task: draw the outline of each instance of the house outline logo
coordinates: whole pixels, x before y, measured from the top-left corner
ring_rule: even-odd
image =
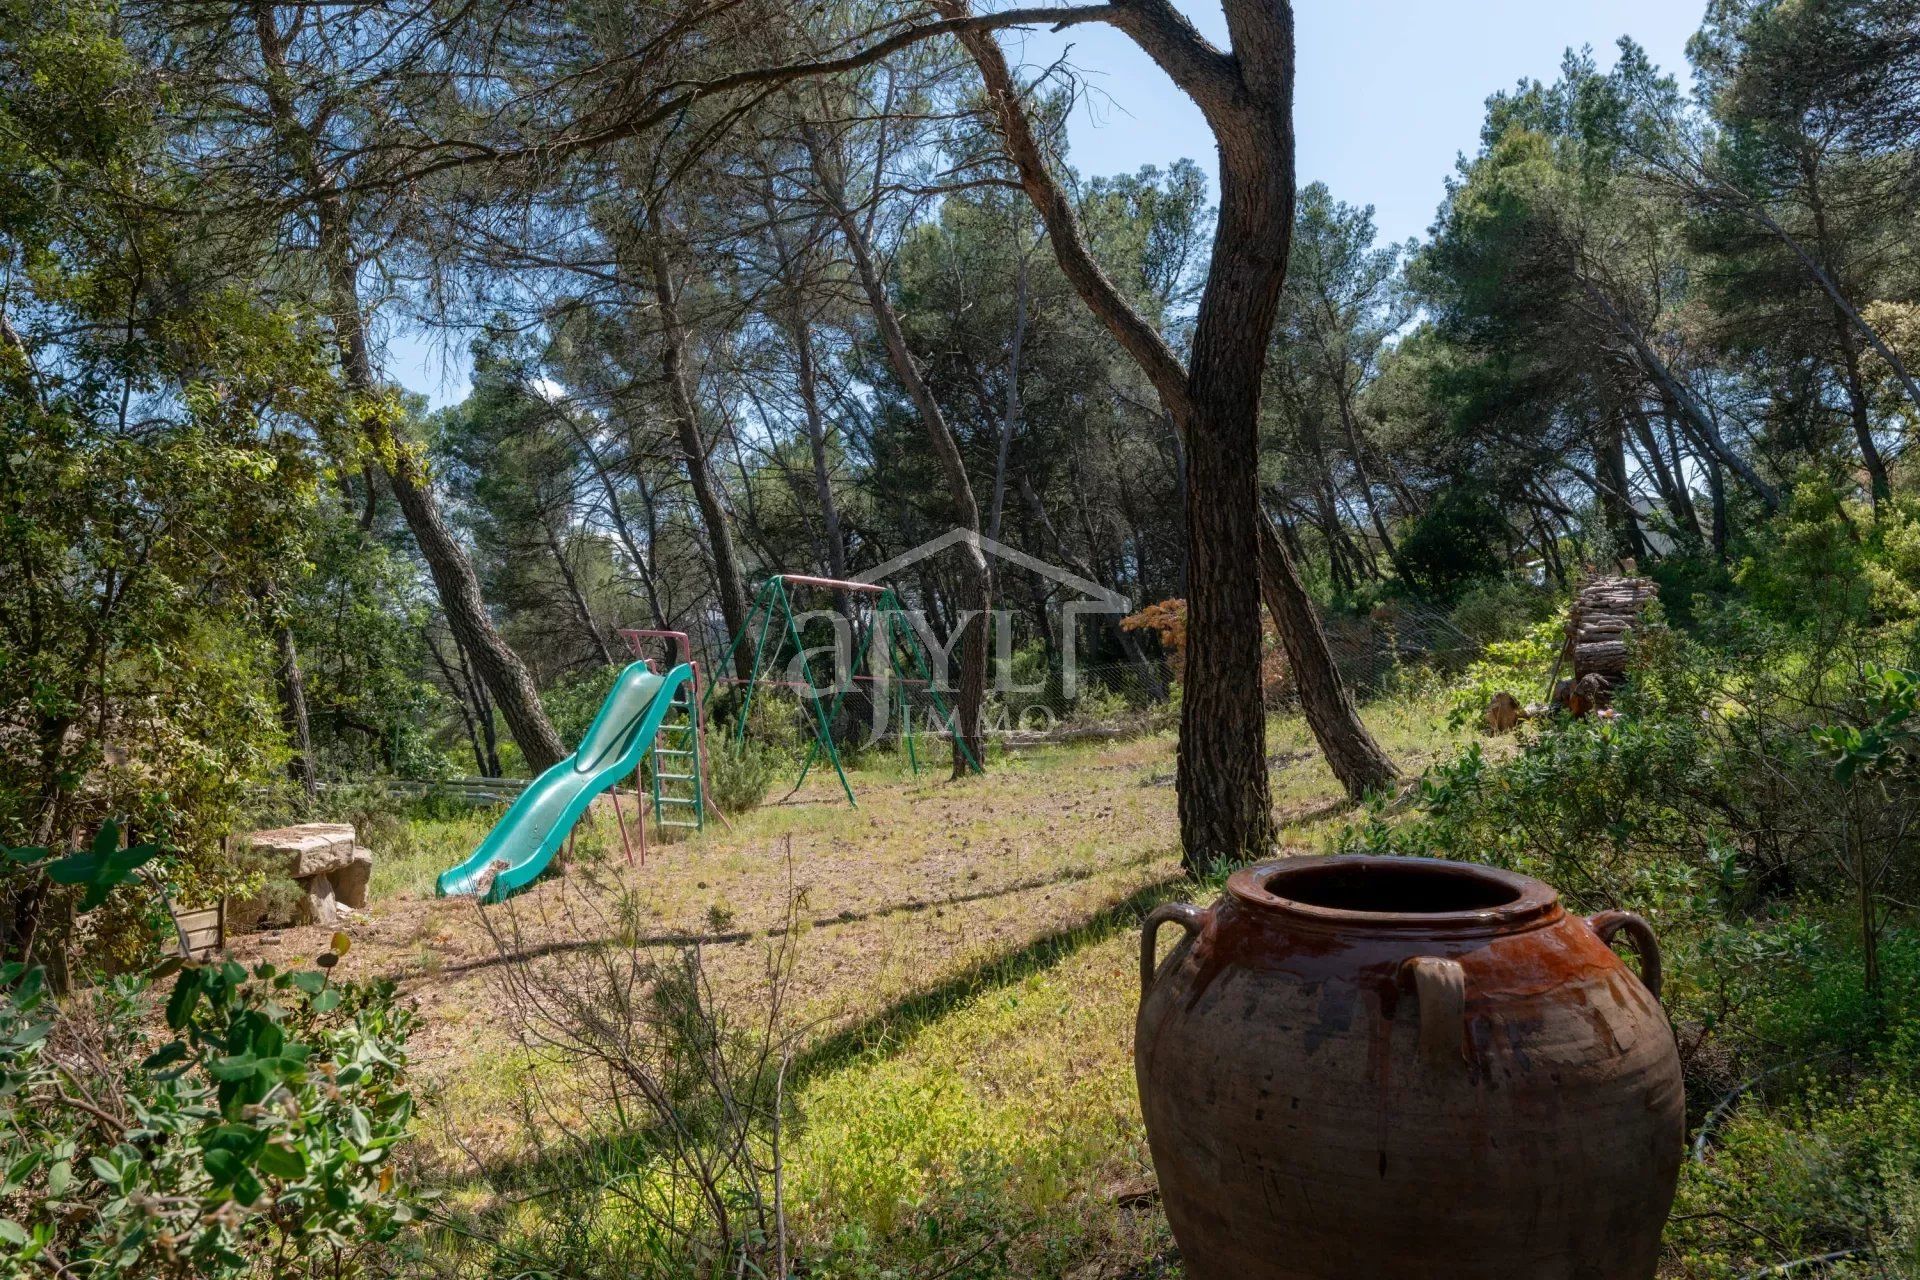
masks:
[[[976,545],[981,552],[1072,589],[1088,599],[1062,601],[1062,694],[1069,699],[1077,695],[1079,685],[1078,638],[1081,618],[1130,614],[1134,608],[1128,598],[1095,582],[977,532],[956,527],[853,577],[857,581],[877,586],[901,570],[960,544]],[[996,655],[1003,679],[1010,664],[1011,628],[1003,624],[995,629],[1002,652]]]

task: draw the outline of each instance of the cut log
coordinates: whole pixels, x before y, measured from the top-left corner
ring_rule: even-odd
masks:
[[[1624,642],[1615,641],[1600,643],[1576,645],[1574,654],[1575,670],[1580,673],[1622,674],[1626,670],[1627,658],[1627,646]]]

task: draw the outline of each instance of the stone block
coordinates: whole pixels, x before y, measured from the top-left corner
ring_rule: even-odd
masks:
[[[253,833],[251,840],[254,847],[281,863],[282,873],[297,880],[328,873],[351,862],[356,848],[354,827],[350,824],[324,823],[308,823]]]
[[[326,873],[307,878],[303,883],[305,894],[300,907],[298,923],[332,927],[337,921],[335,888]]]
[[[366,910],[368,890],[373,864],[373,852],[358,845],[352,847],[350,860],[327,874],[337,901],[340,905],[356,910]]]

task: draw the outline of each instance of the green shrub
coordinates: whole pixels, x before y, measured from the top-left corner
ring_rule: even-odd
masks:
[[[1104,684],[1090,684],[1080,692],[1073,705],[1071,719],[1075,724],[1098,725],[1112,723],[1128,715],[1132,709],[1125,695]]]
[[[1479,723],[1495,693],[1511,692],[1523,705],[1540,699],[1546,691],[1545,681],[1564,639],[1564,627],[1559,619],[1548,619],[1529,626],[1518,638],[1490,642],[1451,689],[1448,699],[1451,723],[1457,728]]]
[[[750,706],[744,734],[736,733],[736,722],[730,717],[710,727],[705,740],[708,746],[707,779],[709,797],[728,815],[747,812],[761,804],[782,772],[790,769],[797,776],[811,734],[802,718],[805,711],[795,697],[769,689],[757,690]],[[815,762],[817,766],[828,767],[824,759]]]
[[[1821,1061],[1782,1077],[1773,1106],[1761,1090],[1737,1099],[1708,1138],[1703,1159],[1687,1164],[1667,1241],[1689,1277],[1746,1277],[1830,1254],[1849,1254],[1831,1274],[1864,1277],[1910,1277],[1920,1273],[1920,1027],[1910,1026],[1899,1040],[1857,1072]]]
[[[406,1133],[413,1103],[403,1084],[411,1014],[395,1004],[392,984],[333,985],[326,968],[288,972],[227,962],[178,968],[162,1026],[152,1022],[149,977],[128,977],[55,1003],[39,970],[12,963],[0,970],[0,1238],[23,1264],[45,1266],[50,1274],[140,1276],[354,1275],[411,1217],[410,1199],[396,1184],[391,1154]]]
[[[1520,640],[1533,634],[1542,624],[1551,623],[1557,626],[1564,599],[1558,593],[1510,578],[1498,578],[1477,583],[1462,593],[1451,610],[1450,621],[1460,631],[1484,643]]]
[[[707,779],[709,796],[722,812],[731,816],[745,812],[760,805],[764,801],[776,778],[791,762],[790,756],[750,740],[741,741],[715,737],[711,742]]]

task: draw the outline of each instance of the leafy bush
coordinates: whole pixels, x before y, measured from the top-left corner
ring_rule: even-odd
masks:
[[[1497,577],[1504,566],[1508,532],[1507,521],[1489,495],[1490,487],[1479,481],[1450,484],[1438,490],[1429,507],[1411,522],[1400,540],[1400,560],[1415,586],[1436,599],[1452,600],[1474,583]]]
[[[1072,720],[1077,723],[1095,725],[1112,723],[1129,714],[1132,708],[1124,695],[1108,686],[1099,684],[1090,684],[1083,689],[1075,700],[1072,710]]]
[[[1460,631],[1484,643],[1520,640],[1534,635],[1543,623],[1556,622],[1562,599],[1556,592],[1509,578],[1500,578],[1475,584],[1460,595],[1451,612],[1450,621]]]
[[[582,741],[609,693],[625,668],[623,663],[590,668],[567,676],[542,694],[542,702],[563,742],[576,745]]]
[[[707,774],[708,794],[721,811],[730,815],[744,812],[760,805],[782,771],[790,768],[797,773],[810,734],[803,728],[803,710],[796,699],[770,690],[757,691],[749,710],[744,733],[737,735],[732,721],[709,726]]]
[[[1545,691],[1543,683],[1564,640],[1564,625],[1557,619],[1546,619],[1529,627],[1518,638],[1490,642],[1454,685],[1449,698],[1451,722],[1455,728],[1479,722],[1495,693],[1504,691],[1512,694],[1524,705]]]
[[[1859,1072],[1835,1072],[1823,1061],[1784,1079],[1778,1106],[1750,1106],[1734,1112],[1710,1134],[1705,1156],[1685,1168],[1668,1243],[1689,1276],[1730,1278],[1769,1273],[1804,1259],[1834,1257],[1836,1275],[1898,1277],[1920,1274],[1920,1028],[1910,1026],[1902,1040]]]
[[[724,814],[735,815],[756,807],[764,801],[778,774],[791,762],[789,756],[750,739],[744,740],[710,737],[707,784],[709,796]]]
[[[391,1152],[407,1131],[413,1103],[404,1086],[405,1046],[412,1014],[395,1004],[392,984],[334,985],[326,968],[289,972],[228,962],[180,967],[176,960],[150,977],[178,969],[162,1026],[152,1025],[149,977],[127,977],[55,1004],[41,971],[15,963],[0,969],[0,1236],[21,1260],[57,1274],[135,1276],[351,1275],[411,1217],[410,1199],[395,1183]]]

